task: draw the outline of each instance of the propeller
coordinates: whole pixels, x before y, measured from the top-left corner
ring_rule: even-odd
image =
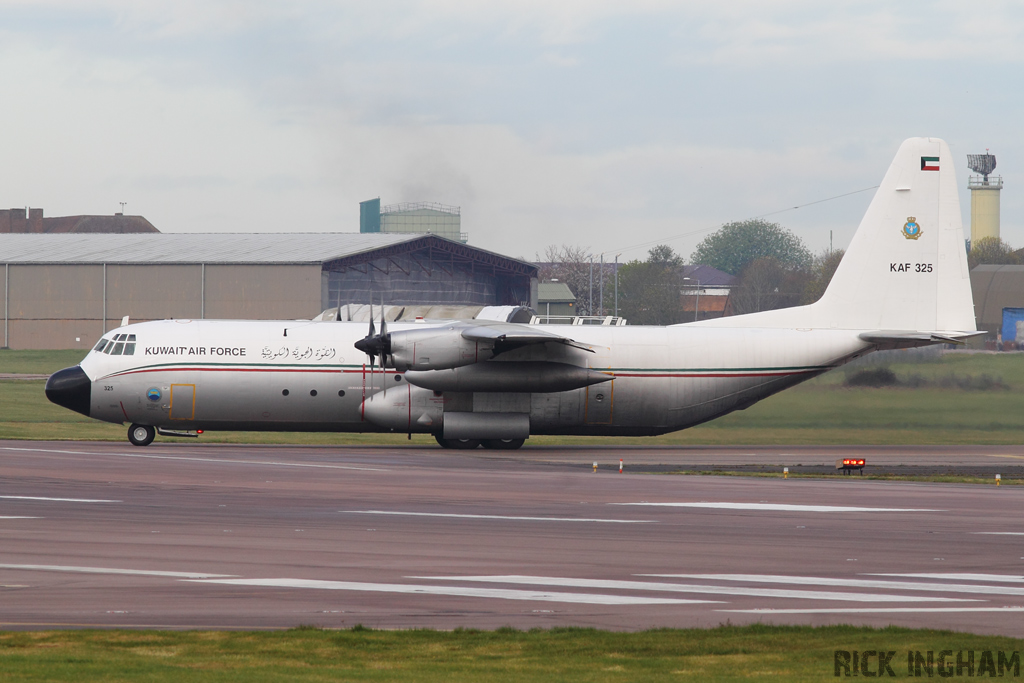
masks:
[[[374,321],[372,299],[370,304],[371,312],[368,335],[354,343],[355,348],[369,356],[370,360],[372,378],[377,358],[379,358],[382,372],[387,364],[387,358],[391,352],[391,339],[387,332],[387,328],[385,316],[385,309],[382,302],[381,309],[381,332],[377,335]],[[384,387],[386,392],[386,381]]]

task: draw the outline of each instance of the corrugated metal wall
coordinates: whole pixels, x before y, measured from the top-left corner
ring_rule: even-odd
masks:
[[[13,349],[89,349],[104,332],[117,327],[125,314],[135,321],[171,318],[286,319],[313,317],[323,310],[320,265],[144,264],[10,264],[5,270],[4,315],[6,344]]]

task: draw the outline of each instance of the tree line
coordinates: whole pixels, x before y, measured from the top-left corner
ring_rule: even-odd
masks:
[[[689,258],[691,264],[710,266],[738,278],[731,290],[726,315],[736,315],[813,303],[822,296],[846,251],[839,249],[812,253],[798,236],[779,224],[758,218],[726,224],[700,242]],[[666,244],[651,248],[645,260],[636,259],[620,265],[618,275],[618,311],[630,324],[665,325],[693,320],[694,308],[684,312],[684,297],[692,296],[700,284],[684,277],[684,258]],[[577,298],[578,315],[611,315],[614,310],[614,267],[607,262],[602,269],[590,250],[581,246],[549,246],[540,265],[541,281],[556,279],[567,284]],[[985,238],[972,245],[968,252],[969,268],[982,264],[1024,264],[1024,249],[1016,250],[997,238]],[[598,294],[603,285],[603,309]],[[591,282],[594,294],[591,301]]]

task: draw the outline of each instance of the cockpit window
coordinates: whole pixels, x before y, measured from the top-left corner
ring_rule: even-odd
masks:
[[[102,338],[96,345],[93,350],[94,351],[110,355],[134,355],[136,344],[136,334],[117,334],[112,339]]]

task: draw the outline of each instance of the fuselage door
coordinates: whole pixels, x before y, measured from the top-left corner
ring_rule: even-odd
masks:
[[[195,384],[170,384],[170,419],[181,420],[190,420],[194,419],[195,409]]]

